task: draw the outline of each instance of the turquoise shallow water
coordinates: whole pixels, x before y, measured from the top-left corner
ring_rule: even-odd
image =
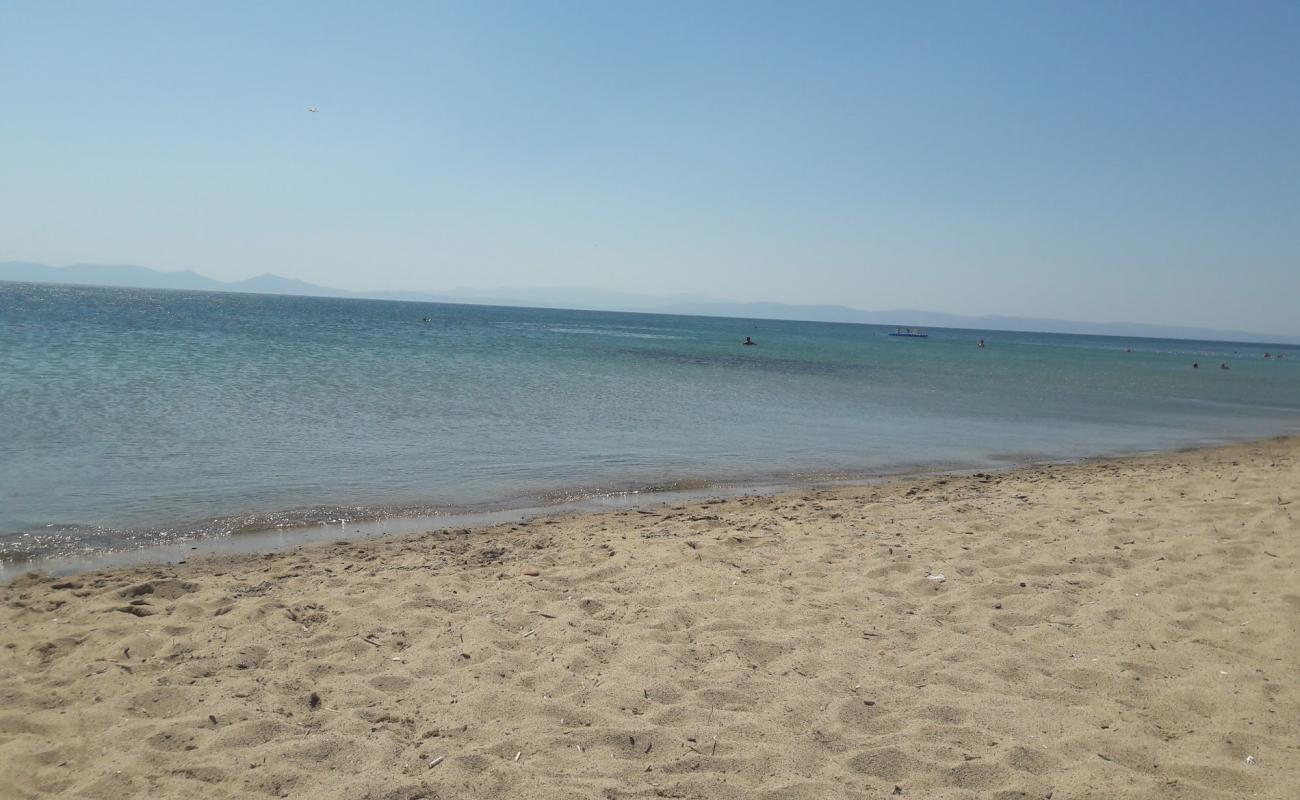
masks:
[[[920,468],[979,467],[1182,446],[1300,431],[1300,347],[936,329],[924,340],[896,339],[871,326],[187,292],[0,284],[0,560],[88,548],[127,547],[278,525],[529,506],[618,492],[862,476]]]

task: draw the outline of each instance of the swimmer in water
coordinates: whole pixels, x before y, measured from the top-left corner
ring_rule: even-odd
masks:
[[[1225,363],[1221,363],[1220,365],[1220,369],[1222,370],[1226,370],[1230,369],[1228,365]]]
[[[756,346],[756,342],[753,341],[751,337],[747,336],[742,344],[745,346]]]
[[[985,346],[985,342],[981,337],[978,342],[978,348],[982,350]]]
[[[1199,363],[1195,361],[1192,365],[1193,370],[1194,369],[1199,369]]]

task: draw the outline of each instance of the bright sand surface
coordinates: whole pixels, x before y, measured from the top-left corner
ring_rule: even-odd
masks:
[[[210,558],[175,567],[112,570],[57,579],[27,577],[0,589],[0,797],[171,798],[779,798],[1294,798],[1300,795],[1300,525],[1300,441],[1274,440],[1205,450],[970,476],[908,477],[890,483],[533,521],[479,531],[327,545],[267,556]]]

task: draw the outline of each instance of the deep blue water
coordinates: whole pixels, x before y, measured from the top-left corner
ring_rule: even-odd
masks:
[[[793,482],[817,476],[861,476],[924,467],[973,467],[1164,448],[1300,431],[1300,347],[935,329],[928,340],[895,339],[873,326],[190,292],[0,284],[0,559],[84,546],[126,546],[268,524],[380,515],[514,507],[602,493],[735,482]],[[748,334],[759,346],[739,346]]]

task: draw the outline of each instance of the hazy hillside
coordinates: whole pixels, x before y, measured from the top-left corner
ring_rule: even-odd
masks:
[[[227,284],[190,271],[164,272],[131,265],[106,265],[76,264],[65,267],[52,267],[47,265],[28,262],[0,262],[0,280],[84,285],[195,290],[222,290]]]

